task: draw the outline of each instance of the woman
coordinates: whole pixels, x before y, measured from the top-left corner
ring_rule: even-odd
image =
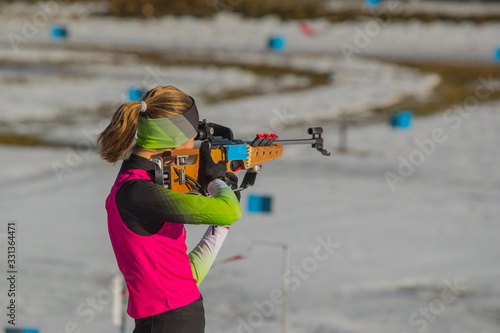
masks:
[[[128,314],[135,319],[135,333],[149,332],[202,333],[205,325],[203,302],[198,287],[209,270],[228,232],[228,227],[209,228],[198,245],[187,255],[185,224],[198,224],[228,226],[241,217],[241,209],[237,198],[225,181],[225,167],[214,163],[206,146],[202,145],[200,152],[201,162],[199,180],[210,196],[177,193],[155,183],[154,164],[148,159],[167,150],[193,148],[199,122],[198,111],[192,98],[174,87],[156,87],[146,93],[141,102],[130,102],[123,105],[115,112],[108,126],[97,139],[98,151],[102,158],[113,163],[125,158],[116,180],[106,201],[109,234],[119,268],[125,279],[129,291]]]

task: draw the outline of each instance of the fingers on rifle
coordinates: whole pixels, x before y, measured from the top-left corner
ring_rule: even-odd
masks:
[[[208,142],[203,142],[200,147],[200,160],[203,164],[204,163],[208,162],[213,159],[211,159],[211,155],[209,146]]]
[[[229,179],[229,180],[237,183],[238,182],[238,178],[234,173],[230,172],[226,172],[226,174],[225,174],[227,179]]]
[[[228,172],[227,171],[225,181],[228,186],[229,186],[234,190],[238,188],[238,178],[234,173]]]

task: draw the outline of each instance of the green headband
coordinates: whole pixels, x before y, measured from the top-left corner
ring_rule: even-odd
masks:
[[[197,134],[198,130],[199,118],[196,106],[193,99],[193,105],[185,112],[183,114],[168,118],[147,119],[140,114],[138,118],[137,143],[141,147],[150,149],[175,148],[187,142]]]

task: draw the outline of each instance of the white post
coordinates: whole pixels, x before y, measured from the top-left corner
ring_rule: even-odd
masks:
[[[281,247],[283,252],[282,275],[282,290],[283,294],[282,315],[282,332],[287,333],[288,311],[289,286],[287,277],[287,273],[289,270],[290,265],[289,248],[287,244],[275,242],[261,241],[255,241],[254,244],[264,245],[269,246]]]
[[[118,327],[121,333],[125,333],[125,319],[124,292],[123,294],[124,288],[124,282],[122,277],[119,273],[113,277],[112,282],[113,301],[112,308],[112,321],[115,326]]]
[[[289,272],[290,261],[289,254],[289,248],[285,243],[283,246],[283,283],[283,317],[282,319],[283,333],[287,333],[288,310],[288,304],[289,286],[287,276],[287,272]]]

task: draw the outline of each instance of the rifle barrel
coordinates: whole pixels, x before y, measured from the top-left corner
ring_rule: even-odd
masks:
[[[320,137],[314,137],[311,139],[301,139],[279,140],[274,141],[283,145],[305,144],[310,144],[324,155],[326,156],[330,156],[332,154],[325,149],[324,148],[323,143],[323,139]]]
[[[288,139],[284,140],[277,140],[273,142],[278,143],[279,143],[283,145],[306,144],[316,144],[318,143],[318,139]],[[223,140],[221,141],[212,141],[210,142],[211,146],[221,146],[225,145],[244,144],[249,144],[253,143],[251,141],[231,140]]]
[[[287,140],[278,140],[274,141],[283,145],[305,144],[315,144],[319,141],[316,139],[291,139]]]

